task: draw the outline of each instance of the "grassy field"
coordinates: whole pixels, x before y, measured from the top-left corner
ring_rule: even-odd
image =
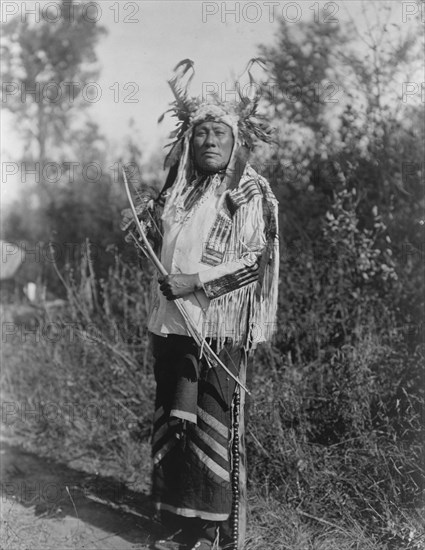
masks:
[[[423,392],[420,356],[396,339],[390,340],[371,327],[363,329],[355,344],[325,349],[308,361],[301,361],[278,341],[258,350],[251,385],[253,390],[248,431],[249,489],[249,512],[247,550],[421,550],[425,543],[422,491],[423,486],[421,429],[423,424]],[[82,267],[82,275],[66,281],[68,296],[67,304],[58,311],[38,311],[23,305],[5,306],[3,313],[3,427],[7,436],[18,438],[24,446],[40,455],[59,459],[82,471],[111,476],[136,492],[149,493],[151,467],[149,442],[154,384],[151,359],[145,325],[148,302],[148,281],[141,271],[127,266],[118,260],[107,281],[96,281],[87,263]]]

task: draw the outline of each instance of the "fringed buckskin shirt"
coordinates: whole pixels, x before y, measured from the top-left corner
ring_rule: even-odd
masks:
[[[277,290],[276,279],[278,267],[277,202],[269,186],[268,182],[247,165],[237,188],[230,191],[223,188],[222,175],[198,176],[186,189],[178,200],[173,200],[172,192],[167,194],[161,219],[163,230],[161,252],[161,260],[168,273],[198,273],[203,289],[182,298],[185,308],[203,336],[218,339],[219,349],[229,337],[238,345],[253,347],[258,343],[269,339],[274,330],[274,318],[277,302]],[[170,334],[189,335],[184,320],[173,301],[168,301],[160,291],[158,282],[155,276],[152,282],[152,300],[148,329],[156,335],[163,336]]]

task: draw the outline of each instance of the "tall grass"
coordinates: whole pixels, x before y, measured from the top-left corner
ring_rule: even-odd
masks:
[[[6,308],[5,314],[8,321],[17,325],[17,331],[5,341],[2,380],[5,403],[11,403],[5,428],[22,437],[22,442],[46,454],[55,454],[84,468],[102,469],[128,482],[132,480],[134,487],[146,490],[149,484],[149,439],[154,383],[151,366],[148,336],[145,328],[148,304],[148,277],[139,268],[126,265],[118,257],[106,280],[96,281],[90,258],[84,255],[78,273],[69,270],[62,278],[67,290],[67,306],[53,316],[46,308],[45,314],[35,316],[31,310],[16,321],[16,308]]]
[[[420,550],[425,541],[421,516],[423,480],[421,469],[422,460],[423,392],[419,350],[408,351],[389,309],[381,303],[372,287],[362,288],[362,301],[354,296],[364,267],[345,266],[344,279],[337,284],[331,277],[341,278],[340,266],[353,251],[348,246],[336,265],[325,264],[307,248],[295,258],[282,257],[282,289],[278,339],[259,350],[254,363],[248,432],[249,488],[249,525],[247,549],[336,550]],[[123,264],[118,255],[107,280],[96,280],[89,256],[82,259],[79,273],[69,272],[62,277],[67,290],[67,306],[57,319],[46,314],[33,321],[44,336],[22,338],[19,332],[6,343],[2,383],[8,400],[19,404],[21,414],[10,415],[9,428],[35,450],[70,461],[74,466],[113,475],[139,491],[149,491],[150,459],[149,439],[154,385],[146,325],[150,271]],[[363,234],[362,243],[373,251],[372,240],[365,242]],[[335,315],[334,302],[340,300],[339,314]],[[315,262],[315,269],[304,269],[308,262]],[[25,407],[40,414],[23,414]]]

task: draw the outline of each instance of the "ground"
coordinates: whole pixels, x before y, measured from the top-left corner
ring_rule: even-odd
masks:
[[[39,457],[3,440],[1,447],[1,474],[2,484],[0,549],[5,550],[131,550],[147,549],[159,532],[159,526],[151,522],[148,497],[132,492],[112,479],[90,474],[72,469],[62,464]]]

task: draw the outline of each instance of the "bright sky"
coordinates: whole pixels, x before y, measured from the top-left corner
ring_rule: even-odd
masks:
[[[133,116],[145,146],[151,150],[159,136],[167,137],[170,127],[166,125],[158,127],[157,119],[168,107],[173,98],[166,82],[170,77],[174,67],[181,59],[190,58],[195,62],[195,77],[190,88],[194,95],[200,95],[209,81],[219,84],[230,82],[243,71],[249,59],[258,55],[258,43],[272,43],[276,24],[270,23],[266,14],[256,23],[250,23],[241,19],[239,23],[235,23],[235,16],[227,15],[228,22],[222,22],[220,13],[208,15],[205,10],[220,9],[220,4],[215,2],[188,1],[148,1],[128,3],[127,13],[122,10],[121,17],[130,14],[130,6],[140,9],[132,18],[139,19],[139,23],[115,23],[113,11],[105,9],[105,22],[110,34],[99,46],[98,54],[102,64],[102,71],[99,83],[105,92],[105,98],[93,108],[100,114],[108,111],[108,116],[103,118],[103,127],[111,138],[128,133],[128,119]],[[124,99],[133,90],[132,81],[140,88],[135,97],[139,98],[139,103],[125,103]],[[118,104],[114,104],[114,91],[108,89],[116,82],[123,93]],[[115,4],[107,1],[101,5],[110,8]],[[247,16],[253,19],[254,11]],[[127,84],[127,92],[122,88]]]
[[[101,71],[98,83],[103,96],[90,107],[90,113],[110,142],[112,151],[122,152],[124,139],[129,133],[129,119],[134,118],[137,133],[145,156],[164,144],[171,127],[171,120],[158,127],[157,120],[172,100],[171,92],[166,82],[177,62],[187,57],[194,61],[196,74],[191,87],[192,95],[201,95],[209,81],[217,84],[223,94],[233,88],[231,84],[241,74],[250,58],[258,56],[258,44],[273,45],[278,22],[284,17],[295,26],[302,21],[311,21],[319,17],[318,2],[303,0],[296,2],[203,2],[198,0],[122,1],[101,0],[93,3],[92,10],[86,12],[88,18],[95,18],[108,29],[108,35],[102,38],[97,50]],[[6,112],[2,124],[2,146],[3,161],[19,160],[21,148],[20,140],[14,132],[10,117]],[[361,21],[361,0],[319,3],[328,5],[327,17],[341,22],[349,19],[348,11],[356,21]],[[2,201],[7,202],[13,198],[18,187],[11,177],[2,179]],[[401,23],[403,18],[401,2],[394,1],[392,20]],[[34,2],[16,2],[3,2],[3,4],[16,5],[18,16],[23,17],[25,6],[30,7]],[[415,12],[416,3],[411,1],[404,15],[406,19],[421,16]],[[51,0],[36,3],[41,14],[44,5],[56,3]]]

